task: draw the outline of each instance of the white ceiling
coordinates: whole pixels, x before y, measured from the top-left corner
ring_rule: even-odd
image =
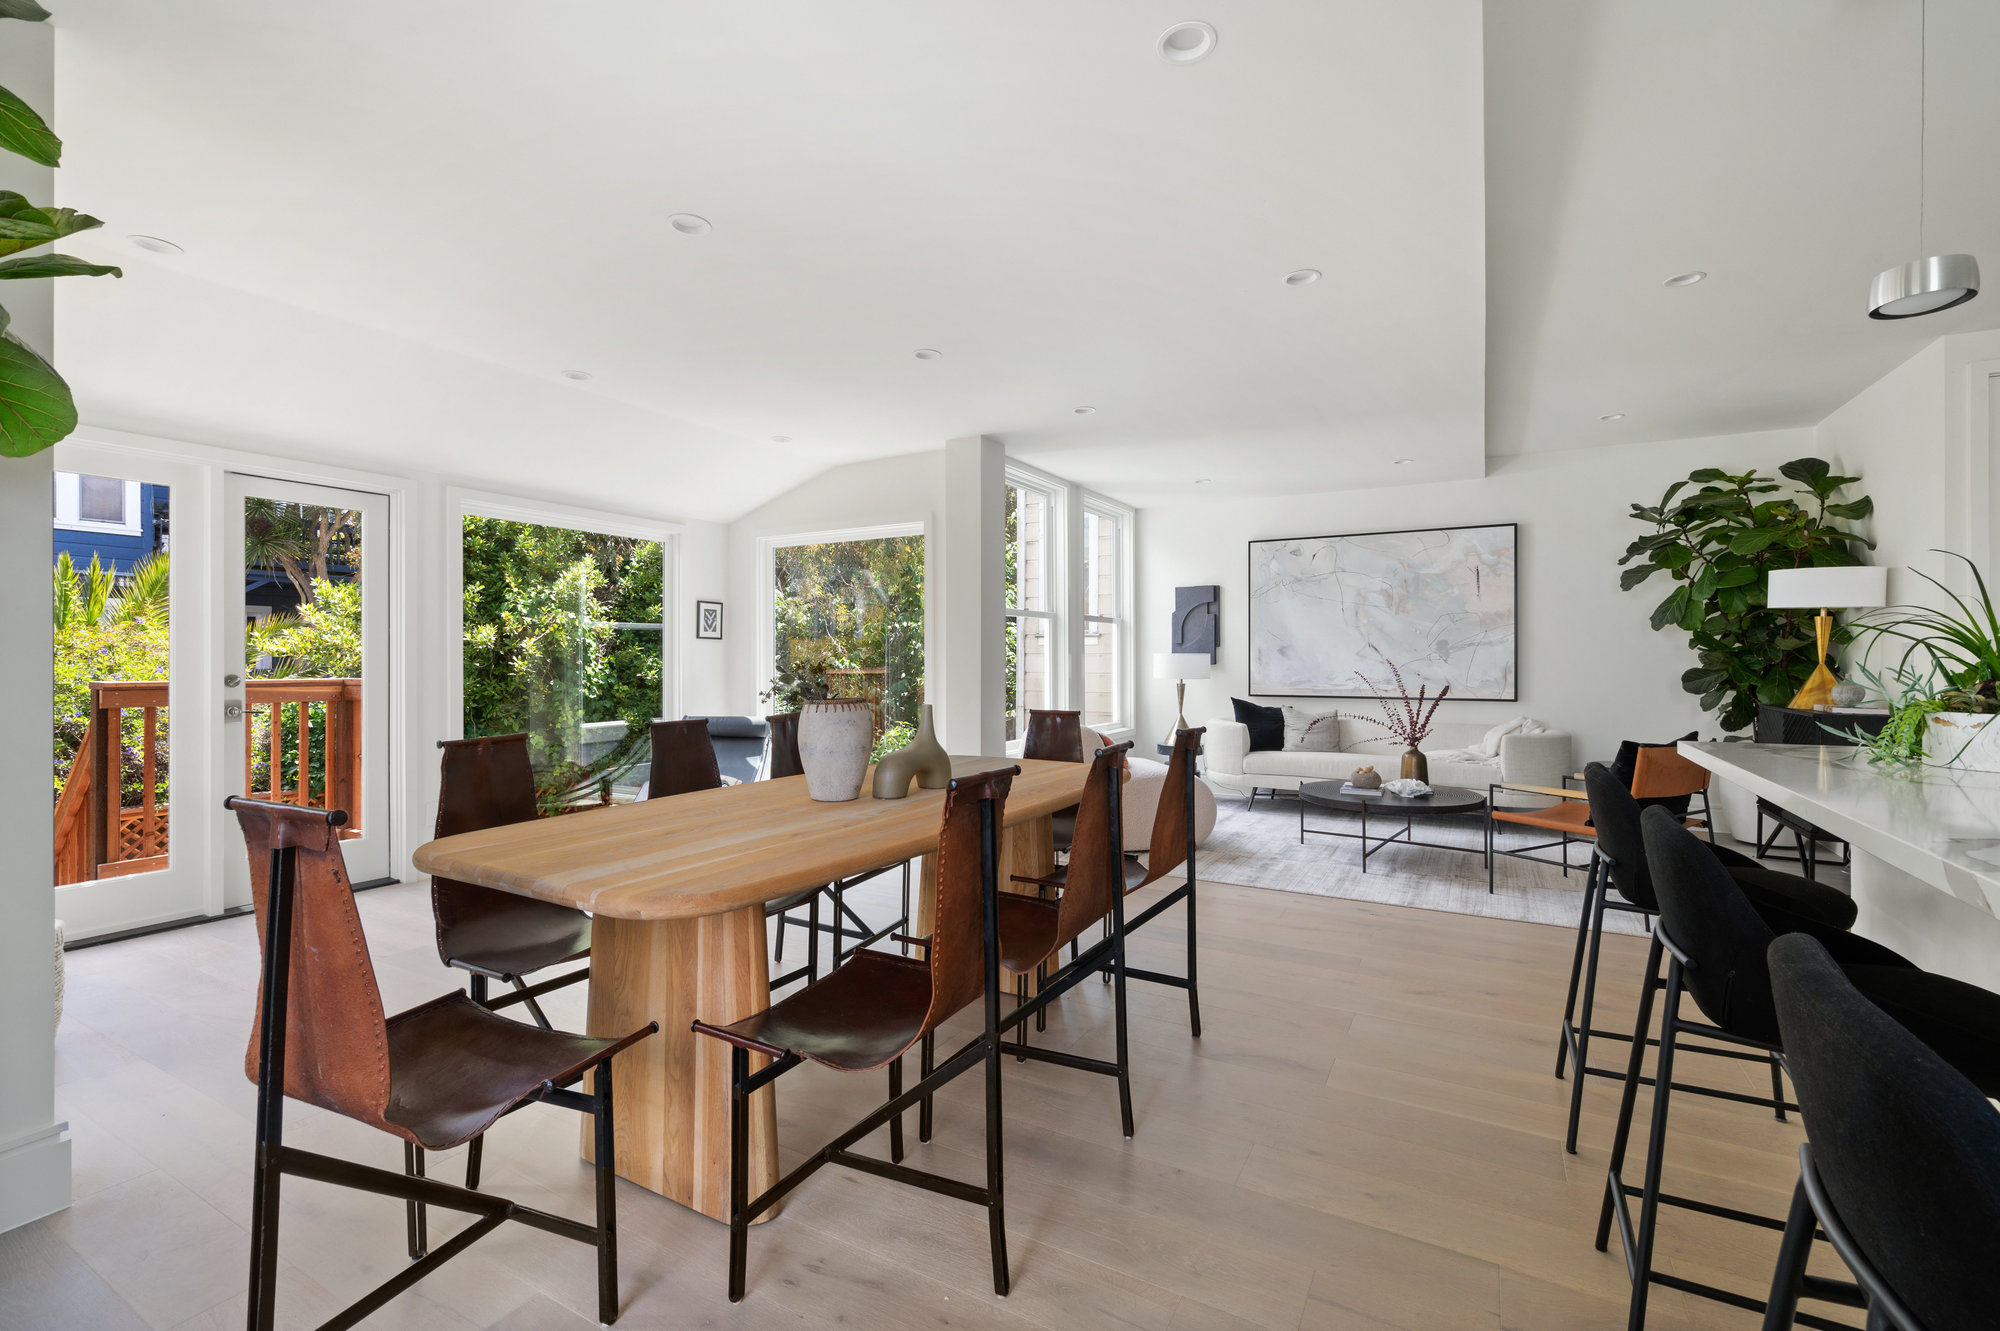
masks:
[[[1135,502],[1189,494],[1270,494],[1479,475],[1485,455],[1811,424],[1938,333],[2000,324],[2000,292],[1933,319],[1882,325],[1861,308],[1872,272],[1915,255],[1916,0],[1505,0],[1236,0],[1078,4],[1052,0],[437,1],[310,6],[255,0],[65,0],[57,17],[62,200],[108,220],[74,250],[126,264],[127,280],[62,284],[58,354],[90,421],[406,467],[726,519],[835,463],[996,434],[1015,455]],[[1972,249],[2000,275],[1998,3],[1932,0],[1929,249]],[[1177,67],[1152,50],[1167,25],[1196,16],[1221,33],[1209,60]],[[187,252],[163,261],[125,247],[126,233],[168,236]],[[713,220],[709,236],[678,236],[665,219],[684,210]],[[1713,276],[1683,291],[1659,283],[1691,267]],[[1301,289],[1280,280],[1301,266],[1328,276]]]

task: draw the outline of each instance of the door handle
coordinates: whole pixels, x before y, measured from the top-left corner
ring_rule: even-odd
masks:
[[[239,700],[230,699],[225,701],[223,709],[223,716],[226,721],[241,721],[244,713],[244,704]]]

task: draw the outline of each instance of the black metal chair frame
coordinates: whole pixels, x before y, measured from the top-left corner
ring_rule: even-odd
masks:
[[[1653,1269],[1652,1257],[1659,1207],[1665,1205],[1777,1231],[1786,1230],[1786,1221],[1662,1192],[1661,1177],[1671,1091],[1696,1089],[1672,1081],[1673,1067],[1682,1035],[1694,1035],[1759,1051],[1758,1059],[1783,1052],[1775,1046],[1730,1033],[1708,1023],[1683,1019],[1679,1014],[1685,972],[1698,966],[1667,934],[1662,921],[1655,922],[1648,954],[1647,981],[1643,988],[1595,1243],[1597,1251],[1607,1251],[1611,1225],[1616,1221],[1629,1281],[1633,1289],[1628,1331],[1642,1331],[1649,1285],[1656,1284],[1760,1314],[1768,1309],[1765,1301]],[[1621,1179],[1639,1085],[1652,1084],[1654,1092],[1643,1188],[1634,1188]],[[1655,1078],[1641,1077],[1655,991],[1664,989]],[[1771,1099],[1709,1088],[1700,1093],[1748,1104],[1793,1110],[1799,1107],[1775,1095]],[[1800,1312],[1796,1324],[1833,1331],[1847,1331],[1845,1324]],[[1641,1213],[1635,1230],[1630,1213],[1629,1198],[1641,1197]],[[1664,984],[1655,983],[1663,952],[1668,962]]]
[[[1615,896],[1609,875],[1616,862],[1598,846],[1593,849],[1562,1023],[1555,1074],[1557,1080],[1564,1078],[1566,1063],[1585,1075],[1624,1081],[1627,1071],[1590,1066],[1586,1057],[1592,1038],[1631,1042],[1636,1036],[1626,1032],[1591,1027],[1605,910],[1640,914],[1651,932],[1654,913]],[[1754,1062],[1770,1061],[1773,1086],[1772,1100],[1778,1121],[1785,1122],[1781,1072],[1778,1055],[1689,1044],[1681,1051]],[[1582,1076],[1573,1076],[1564,1149],[1576,1155],[1584,1082]],[[1737,1098],[1732,1094],[1697,1085],[1676,1082],[1673,1090],[1722,1098]],[[1661,987],[1656,956],[1648,970],[1653,988]],[[1581,1021],[1575,1019],[1580,988],[1582,1000]],[[1647,1036],[1646,1043],[1656,1048],[1660,1041]],[[1653,1085],[1653,1078],[1641,1077],[1641,1084]]]
[[[1841,845],[1842,851],[1838,864],[1842,867],[1851,867],[1852,848],[1849,843],[1759,797],[1756,802],[1757,814],[1756,853],[1759,858],[1794,859],[1801,863],[1805,878],[1815,881],[1820,858],[1817,847],[1822,842]],[[1794,835],[1795,852],[1791,854],[1780,853],[1775,848],[1779,837],[1788,830]],[[1771,819],[1773,825],[1768,837],[1765,832],[1766,817]]]
[[[342,1331],[355,1325],[509,1219],[594,1247],[598,1260],[598,1321],[610,1325],[618,1316],[612,1078],[609,1055],[592,1066],[594,1090],[589,1095],[545,1082],[536,1098],[517,1104],[551,1103],[594,1116],[596,1225],[588,1225],[469,1188],[460,1188],[422,1177],[420,1149],[406,1142],[404,1174],[284,1145],[283,1138],[283,1074],[287,1037],[293,901],[296,881],[296,848],[287,846],[271,850],[258,1057],[248,1322],[251,1331],[272,1331],[275,1322],[280,1186],[286,1174],[404,1200],[412,1264],[321,1325],[318,1331]],[[478,1215],[479,1219],[435,1250],[425,1250],[423,1207],[431,1205]],[[346,823],[346,812],[334,809],[324,815],[333,827]],[[224,807],[235,809],[240,797],[232,797]]]
[[[728,1298],[734,1304],[745,1296],[748,1225],[826,1164],[837,1164],[984,1207],[988,1213],[995,1293],[1005,1297],[1010,1287],[1005,1241],[1000,1064],[1002,1018],[999,1010],[997,901],[999,820],[992,798],[980,799],[980,844],[985,974],[984,1030],[934,1071],[927,1066],[933,1036],[923,1037],[927,1068],[915,1086],[904,1090],[901,1055],[888,1065],[889,1099],[753,1199],[748,1194],[749,1097],[806,1060],[789,1052],[753,1074],[749,1068],[749,1050],[731,1044],[730,1223]],[[984,1187],[905,1166],[902,1114],[914,1105],[925,1104],[942,1087],[982,1062],[986,1068],[987,1179]],[[849,1148],[885,1124],[890,1128],[890,1160],[854,1154]]]
[[[1126,965],[1121,968],[1123,977],[1186,990],[1188,995],[1191,1030],[1194,1039],[1202,1034],[1198,993],[1197,960],[1197,856],[1195,776],[1191,759],[1189,767],[1185,803],[1186,836],[1185,849],[1185,879],[1159,900],[1128,921],[1120,908],[1122,935],[1126,937],[1174,905],[1186,901],[1186,976],[1182,977]],[[1101,968],[1105,984],[1114,983],[1110,970]]]
[[[783,962],[786,927],[806,929],[809,955],[805,965],[773,977],[768,985],[772,992],[799,979],[816,980],[819,975],[817,945],[820,934],[832,934],[833,956],[829,969],[836,968],[852,953],[886,939],[898,940],[904,955],[908,954],[909,942],[901,941],[910,925],[911,861],[901,863],[901,916],[882,929],[874,929],[845,902],[845,892],[887,871],[887,866],[839,880],[811,893],[804,905],[808,917],[802,922],[793,913],[802,905],[794,898],[767,908],[766,919],[775,916],[780,920],[774,947],[774,961]],[[830,899],[833,910],[833,923],[821,923],[819,903],[822,894]]]
[[[1867,1310],[1870,1331],[1926,1331],[1925,1327],[1899,1299],[1844,1226],[1813,1163],[1809,1142],[1800,1146],[1801,1177],[1794,1192],[1763,1324],[1764,1331],[1785,1331],[1804,1319],[1796,1307],[1801,1296]],[[1852,1283],[1805,1273],[1813,1239],[1825,1238],[1856,1278]]]
[[[1489,873],[1489,894],[1495,889],[1494,871],[1496,854],[1522,859],[1547,866],[1561,868],[1566,879],[1572,869],[1585,870],[1591,865],[1574,865],[1568,860],[1567,849],[1569,845],[1590,842],[1595,839],[1564,835],[1557,839],[1509,849],[1501,848],[1498,837],[1500,821],[1494,817],[1494,813],[1521,810],[1526,806],[1502,806],[1497,803],[1500,792],[1507,788],[1504,782],[1489,783],[1486,822],[1487,865]],[[1699,820],[1702,827],[1712,829],[1713,819],[1708,788],[1691,793],[1689,812],[1692,816],[1692,797],[1699,794],[1702,804]],[[1555,861],[1531,852],[1561,847],[1561,859]],[[1565,788],[1577,776],[1567,775],[1562,778]]]

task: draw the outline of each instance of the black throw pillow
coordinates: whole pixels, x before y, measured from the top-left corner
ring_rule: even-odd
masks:
[[[1698,739],[1698,731],[1692,731],[1678,739],[1656,744],[1651,744],[1633,741],[1623,741],[1611,766],[1612,772],[1627,789],[1631,789],[1635,779],[1639,751],[1644,748],[1674,748],[1681,740],[1694,741]],[[1690,794],[1671,797],[1650,797],[1637,799],[1641,809],[1657,805],[1668,811],[1676,819],[1687,818],[1691,798]]]
[[[1236,721],[1246,726],[1249,731],[1249,750],[1253,752],[1282,750],[1284,745],[1284,721],[1282,708],[1258,706],[1240,699],[1231,698]]]

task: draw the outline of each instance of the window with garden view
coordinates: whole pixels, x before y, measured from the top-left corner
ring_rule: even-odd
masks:
[[[1024,736],[1027,712],[1055,706],[1054,647],[1057,626],[1053,608],[1051,550],[1055,508],[1052,496],[1040,488],[1010,480],[1006,489],[1004,514],[1005,566],[1005,738],[1012,743]]]
[[[664,699],[663,550],[660,542],[467,514],[462,527],[463,732],[467,737],[527,733],[541,803],[546,811],[637,798],[649,774],[649,722],[662,715]]]
[[[913,737],[924,699],[924,537],[918,533],[869,539],[775,546],[772,551],[772,683],[762,696],[772,713],[796,711],[807,701],[836,697],[868,699],[874,712],[876,756],[906,746]]]

